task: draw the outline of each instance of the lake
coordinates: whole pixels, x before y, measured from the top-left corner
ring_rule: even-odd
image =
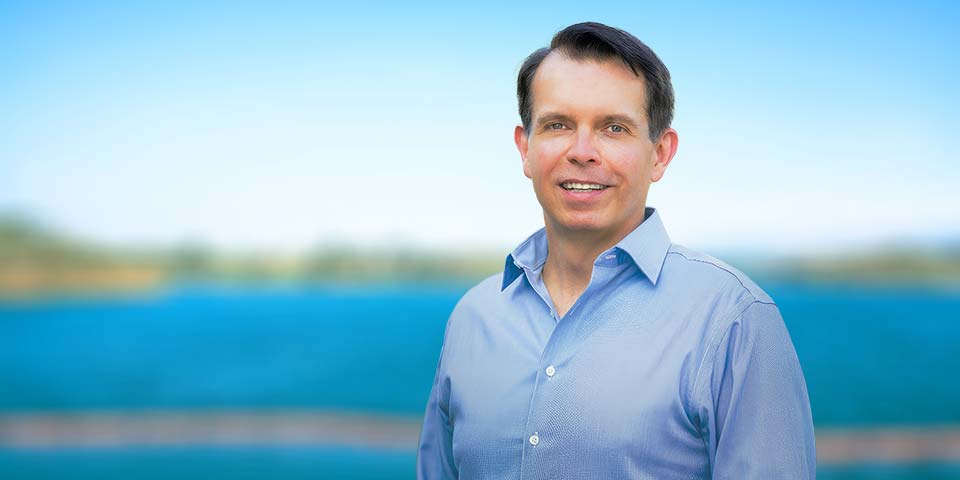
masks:
[[[181,411],[339,411],[417,419],[422,414],[436,365],[447,316],[468,285],[462,284],[410,285],[324,285],[248,286],[186,285],[139,297],[59,299],[0,303],[0,413],[176,410]],[[960,421],[960,383],[955,378],[958,362],[956,344],[960,338],[960,294],[909,287],[873,288],[839,285],[763,284],[777,302],[795,345],[807,382],[817,429],[958,425]],[[130,476],[141,478],[203,478],[228,475],[235,478],[411,478],[414,454],[411,450],[270,445],[229,447],[204,445],[94,448],[0,448],[0,476],[23,478],[95,478]],[[959,478],[960,463],[885,463],[825,466],[819,478]]]

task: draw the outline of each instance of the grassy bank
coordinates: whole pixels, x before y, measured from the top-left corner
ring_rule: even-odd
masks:
[[[65,235],[23,217],[7,215],[0,217],[0,298],[111,292],[139,292],[182,281],[253,282],[319,282],[342,281],[352,282],[477,280],[502,270],[503,252],[438,252],[413,249],[367,250],[344,245],[319,247],[305,254],[293,256],[264,253],[226,253],[194,242],[149,249],[137,249],[96,244]],[[938,247],[903,246],[846,252],[821,257],[755,258],[733,263],[751,275],[766,279],[801,282],[833,282],[878,285],[915,285],[960,288],[960,243]]]

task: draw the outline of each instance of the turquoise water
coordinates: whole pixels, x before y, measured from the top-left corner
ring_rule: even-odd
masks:
[[[0,451],[0,477],[15,479],[119,479],[154,480],[167,479],[188,480],[229,479],[233,480],[274,479],[292,480],[311,479],[389,480],[413,477],[415,458],[414,454],[385,451],[368,451],[344,449],[318,449],[265,447],[259,448],[132,448],[104,450]]]
[[[193,285],[142,298],[65,300],[0,304],[0,411],[157,408],[319,408],[421,415],[430,387],[447,315],[468,285],[426,285],[359,287],[336,286],[245,288]],[[960,424],[960,383],[954,379],[960,363],[954,354],[960,335],[960,296],[919,289],[883,289],[764,284],[780,306],[806,375],[816,426]],[[70,470],[79,478],[129,476],[138,469],[161,465],[182,469],[170,477],[199,478],[223,465],[255,471],[262,466],[275,474],[248,477],[299,478],[310,471],[317,478],[403,478],[412,474],[412,454],[339,450],[254,449],[241,451],[220,449],[188,448],[152,450],[0,451],[0,477],[61,478]],[[824,470],[820,478],[949,478],[957,478],[960,468],[949,465],[890,466],[876,465]]]
[[[291,480],[341,479],[346,480],[388,480],[413,478],[415,454],[379,451],[328,450],[265,447],[261,448],[186,448],[95,450],[21,451],[0,451],[0,471],[6,479],[107,479],[118,478],[144,480],[174,479],[183,480],[205,480],[215,478],[228,478],[232,480],[276,479]],[[817,474],[818,480],[953,480],[958,478],[960,464],[893,465],[877,464],[819,468]]]
[[[174,291],[156,298],[95,301],[85,300],[3,307],[0,311],[0,325],[5,333],[0,340],[0,410],[169,407],[186,408],[257,407],[316,407],[412,413],[423,410],[438,356],[445,320],[464,288],[427,287],[415,288],[387,287],[375,289],[321,288],[249,289],[194,287]]]

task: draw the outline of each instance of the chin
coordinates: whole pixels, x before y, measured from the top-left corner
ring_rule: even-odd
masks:
[[[603,231],[609,228],[607,224],[595,218],[568,218],[558,223],[561,227],[569,231],[585,232],[598,232]]]

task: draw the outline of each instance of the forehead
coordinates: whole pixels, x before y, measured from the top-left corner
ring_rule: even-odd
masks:
[[[642,76],[635,75],[631,69],[616,59],[600,61],[590,59],[574,60],[559,52],[552,52],[543,61],[536,71],[532,83],[533,112],[534,119],[541,113],[558,111],[568,114],[630,115],[640,120],[645,119],[646,95],[645,82]]]

